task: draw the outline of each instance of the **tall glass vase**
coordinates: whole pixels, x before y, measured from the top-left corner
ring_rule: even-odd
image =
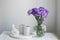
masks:
[[[41,25],[39,26],[37,26],[37,28],[36,33],[38,37],[40,37],[44,35],[44,30],[43,30]]]
[[[39,37],[43,35],[44,33],[44,29],[42,29],[42,26],[41,26],[44,20],[45,19],[41,16],[42,17],[35,16],[36,20],[37,20],[37,24],[36,29],[37,27],[36,32],[37,36]]]

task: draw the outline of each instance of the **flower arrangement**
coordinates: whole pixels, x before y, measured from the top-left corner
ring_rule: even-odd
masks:
[[[37,36],[43,36],[41,35],[45,32],[44,31],[42,28],[41,24],[43,23],[44,19],[45,18],[46,18],[48,14],[48,10],[43,7],[38,7],[40,8],[33,8],[29,10],[28,11],[28,15],[31,15],[32,14],[35,18],[37,21],[37,27],[36,25],[37,31],[36,29]]]

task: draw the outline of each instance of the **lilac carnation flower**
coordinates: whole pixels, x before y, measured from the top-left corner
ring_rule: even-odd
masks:
[[[39,9],[38,8],[34,8],[28,11],[28,15],[33,14],[35,16],[42,16],[38,13],[39,11]]]
[[[28,10],[28,13],[29,15],[32,14],[35,16],[38,16],[47,17],[48,13],[48,11],[43,7],[39,7],[41,8],[34,8],[30,10]]]
[[[40,7],[39,10],[40,14],[44,17],[47,17],[48,13],[48,10],[42,7]]]

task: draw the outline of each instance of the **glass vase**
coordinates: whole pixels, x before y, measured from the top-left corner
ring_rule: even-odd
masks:
[[[38,37],[39,37],[43,36],[45,32],[41,25],[36,26],[37,30],[36,28],[36,33]]]

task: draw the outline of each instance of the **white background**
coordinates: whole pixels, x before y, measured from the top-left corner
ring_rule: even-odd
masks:
[[[45,24],[47,25],[47,30],[48,32],[54,32],[55,33],[56,32],[57,24],[56,23],[57,21],[56,21],[57,20],[57,16],[56,13],[58,12],[56,11],[56,1],[55,0],[0,0],[0,33],[6,30],[11,30],[11,26],[12,24],[15,24],[17,28],[20,24],[25,24],[25,25],[28,25],[32,27],[32,26],[35,26],[36,25],[36,21],[35,18],[33,16],[28,16],[27,11],[29,9],[33,8],[33,7],[40,7],[41,6],[44,7],[49,10],[49,14],[48,17],[45,20],[46,23]],[[59,8],[58,9],[60,10]],[[59,27],[58,28],[59,29]],[[60,12],[59,13],[60,13]],[[58,14],[59,15],[59,14]],[[59,19],[58,20],[59,20]],[[58,21],[59,22],[59,21]],[[59,23],[58,23],[59,24]]]
[[[59,5],[60,1],[60,0],[58,0],[57,3],[57,14],[58,12],[57,17],[57,31],[59,37],[60,35],[60,3]]]

